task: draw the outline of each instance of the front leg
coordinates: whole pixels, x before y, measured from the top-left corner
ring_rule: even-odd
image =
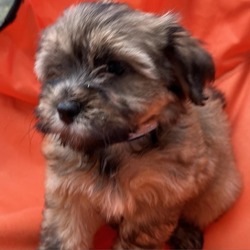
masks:
[[[124,219],[119,227],[119,238],[113,249],[119,250],[130,249],[163,249],[165,243],[170,237],[177,225],[178,220],[178,216],[173,214],[173,217],[169,216],[169,219],[157,217],[151,217],[153,213],[142,216],[145,218],[138,217],[132,218],[128,220]]]
[[[101,224],[101,219],[99,216],[88,203],[88,202],[81,197],[75,197],[64,202],[63,206],[55,207],[47,207],[44,212],[44,219],[42,224],[41,239],[39,250],[76,250],[91,249],[94,234]]]
[[[93,237],[96,231],[102,223],[102,220],[91,204],[81,187],[88,179],[84,174],[84,172],[77,172],[76,169],[83,164],[84,160],[80,154],[67,147],[62,146],[60,142],[56,136],[47,136],[44,141],[43,148],[43,152],[47,160],[47,165],[48,165],[46,173],[47,178],[46,183],[46,204],[44,212],[44,216],[41,233],[41,241],[38,250],[77,250],[90,249],[92,246]]]

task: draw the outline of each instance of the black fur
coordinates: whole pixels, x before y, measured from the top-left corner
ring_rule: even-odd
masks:
[[[38,250],[61,250],[60,242],[58,238],[55,233],[55,230],[51,227],[47,228],[42,228],[41,233],[41,238],[40,240],[41,244]]]
[[[203,247],[204,242],[203,233],[199,228],[184,221],[185,220],[180,220],[178,225],[168,242],[172,249],[202,249]]]
[[[215,74],[215,68],[213,60],[211,56],[204,50],[196,39],[192,38],[186,30],[179,26],[169,27],[168,36],[168,43],[165,49],[165,53],[167,57],[171,62],[172,69],[173,75],[172,84],[170,84],[170,89],[182,99],[189,97],[195,104],[199,105],[203,105],[203,103],[206,98],[203,94],[203,89],[206,83],[214,80]]]

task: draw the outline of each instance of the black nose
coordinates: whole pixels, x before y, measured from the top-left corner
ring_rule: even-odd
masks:
[[[81,107],[80,103],[72,101],[66,101],[64,102],[60,102],[57,106],[57,110],[60,118],[64,123],[69,124],[73,122],[75,117],[80,113]]]

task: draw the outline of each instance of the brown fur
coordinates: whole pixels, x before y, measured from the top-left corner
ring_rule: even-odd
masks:
[[[36,60],[36,72],[43,85],[37,112],[39,129],[45,134],[43,149],[47,162],[46,203],[39,250],[57,249],[66,250],[91,249],[94,233],[105,222],[118,224],[119,236],[113,249],[159,249],[168,241],[173,248],[201,248],[203,243],[202,230],[229,209],[239,195],[241,184],[239,174],[235,167],[234,159],[229,137],[227,119],[223,111],[222,95],[214,88],[205,88],[206,82],[212,80],[214,72],[213,62],[210,56],[188,32],[179,25],[175,17],[171,14],[160,16],[132,10],[127,5],[107,3],[86,3],[69,8],[60,19],[43,33]],[[57,106],[64,102],[78,103],[77,114],[61,114]],[[129,140],[131,133],[135,133],[146,124],[157,123],[157,128],[134,140]]]

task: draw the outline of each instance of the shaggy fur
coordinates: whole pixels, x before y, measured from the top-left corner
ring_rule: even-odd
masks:
[[[39,80],[43,83],[39,104],[37,108],[38,129],[45,134],[43,150],[47,163],[46,200],[39,250],[52,249],[70,250],[91,249],[94,233],[104,223],[117,224],[119,237],[113,249],[161,249],[166,241],[174,248],[202,248],[203,242],[202,230],[231,207],[239,194],[241,186],[239,174],[235,167],[234,159],[229,137],[229,131],[226,117],[223,111],[223,97],[216,89],[204,86],[214,78],[214,66],[211,57],[187,31],[181,27],[173,14],[157,15],[136,11],[123,4],[105,3],[84,3],[69,8],[58,21],[43,32],[37,54],[35,68]]]

